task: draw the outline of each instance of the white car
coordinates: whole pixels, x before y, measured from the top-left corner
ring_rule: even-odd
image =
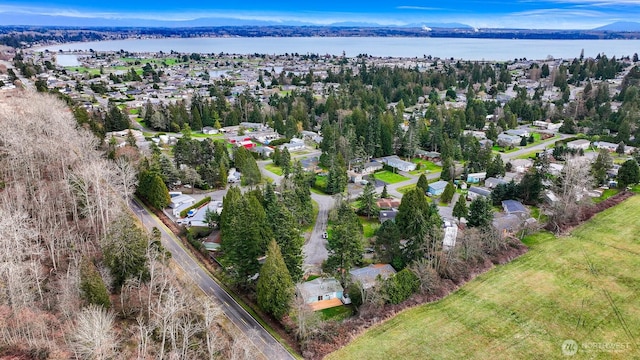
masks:
[[[324,239],[328,239],[328,234],[327,232],[323,232],[322,234],[322,238]]]

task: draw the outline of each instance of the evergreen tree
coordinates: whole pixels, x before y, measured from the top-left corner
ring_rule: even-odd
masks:
[[[455,193],[455,189],[454,185],[450,182],[448,182],[441,196],[440,197],[440,201],[449,204],[453,198],[453,197]]]
[[[450,181],[454,180],[455,174],[455,169],[454,164],[452,158],[448,157],[443,160],[442,165],[443,163],[441,174],[441,179],[445,181]]]
[[[490,162],[487,168],[487,177],[495,177],[504,176],[506,171],[505,168],[504,164],[500,155],[501,154],[496,154],[492,162]]]
[[[261,267],[256,289],[258,306],[266,312],[272,315],[277,319],[281,319],[288,311],[294,295],[294,283],[288,271],[279,247],[274,239],[268,244],[267,254],[265,262]]]
[[[469,210],[468,209],[465,197],[464,196],[460,196],[457,201],[452,211],[452,215],[458,219],[459,222],[461,218],[463,218],[467,219]]]
[[[423,194],[426,194],[428,190],[428,182],[424,173],[422,174],[421,174],[417,182],[416,187],[417,188],[422,190]]]
[[[601,149],[598,154],[597,158],[593,163],[591,167],[591,173],[594,178],[596,182],[596,185],[600,185],[604,184],[607,178],[607,171],[612,168],[613,164],[613,160],[608,150],[604,149]]]
[[[383,222],[376,232],[376,241],[374,247],[379,261],[385,263],[390,263],[397,269],[404,267],[400,245],[401,234],[394,220],[389,220],[384,222]]]
[[[138,279],[143,282],[147,281],[149,277],[149,271],[147,265],[147,254],[148,240],[145,234],[131,218],[126,215],[121,215],[115,222],[111,224],[109,230],[102,246],[103,250],[105,264],[108,266],[113,277],[113,284],[118,290],[129,279]]]
[[[261,183],[261,173],[258,166],[256,161],[252,154],[245,147],[240,147],[235,151],[234,158],[235,165],[237,169],[242,175],[242,185],[255,185]]]
[[[162,209],[168,206],[171,201],[167,187],[158,173],[148,170],[144,170],[139,175],[139,181],[137,191],[138,195],[145,199],[149,204],[157,209]]]
[[[640,169],[637,162],[633,159],[625,161],[619,169],[617,178],[619,187],[624,188],[629,185],[636,184],[640,181]]]
[[[534,168],[532,168],[525,174],[518,187],[519,198],[522,199],[523,203],[530,205],[536,205],[540,201],[540,197],[544,188],[542,181],[542,176],[538,170]]]
[[[363,251],[362,236],[362,227],[357,216],[346,202],[342,201],[338,206],[335,215],[335,221],[332,229],[332,233],[328,240],[327,248],[329,255],[324,265],[326,271],[337,273],[341,279],[342,283],[346,283],[346,278],[349,269],[361,263]]]
[[[381,195],[380,197],[384,199],[389,198],[389,194],[388,194],[386,182],[383,187],[383,189],[381,193]]]
[[[83,297],[87,303],[101,306],[107,309],[110,307],[110,300],[107,288],[101,276],[93,262],[88,259],[83,259],[80,269],[80,289],[82,292]]]
[[[289,209],[285,206],[285,202],[281,201],[278,197],[270,184],[267,184],[264,192],[264,207],[266,215],[266,220],[280,249],[283,258],[289,273],[294,282],[300,280],[303,274],[302,268],[303,258],[302,249],[304,241],[300,234],[296,220]]]
[[[478,197],[472,201],[469,210],[469,215],[468,222],[469,226],[476,227],[488,227],[491,223],[493,219],[493,211],[491,202],[489,200],[482,197]]]
[[[287,148],[283,148],[280,158],[280,165],[278,165],[282,168],[283,176],[287,178],[291,171],[291,156]]]
[[[367,183],[364,188],[362,193],[357,199],[360,203],[358,210],[358,214],[365,215],[370,219],[372,215],[375,216],[379,213],[379,209],[376,202],[377,195],[374,187],[371,183]]]

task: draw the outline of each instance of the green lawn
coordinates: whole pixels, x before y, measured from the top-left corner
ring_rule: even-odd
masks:
[[[403,186],[398,188],[397,191],[401,193],[402,194],[404,194],[409,191],[415,188],[416,186],[416,184],[411,184],[409,185]]]
[[[325,191],[323,190],[326,189],[327,180],[327,176],[324,176],[316,175],[316,179],[314,188],[321,191]]]
[[[270,164],[265,165],[265,169],[279,176],[282,176],[283,172],[281,167],[277,166],[272,163]]]
[[[619,193],[620,191],[620,189],[614,188],[610,188],[612,189],[608,189],[604,190],[603,194],[601,197],[593,199],[594,203],[598,203],[603,201],[614,195]]]
[[[564,359],[561,347],[565,339],[578,342],[578,353],[574,359],[623,359],[640,358],[640,226],[637,220],[640,209],[640,196],[635,196],[595,217],[587,223],[575,229],[571,235],[557,238],[548,233],[541,233],[524,238],[530,248],[529,252],[508,264],[499,266],[468,283],[443,300],[408,310],[382,324],[373,327],[346,347],[328,356],[328,359]],[[618,352],[609,351],[605,346],[617,346]]]
[[[410,179],[404,176],[384,170],[383,171],[377,172],[374,175],[377,180],[380,180],[388,184],[392,184],[404,181]]]
[[[198,132],[192,132],[191,135],[192,138],[207,138],[223,140],[224,139],[224,135],[222,134],[205,134]]]
[[[418,175],[425,172],[429,173],[434,172],[441,172],[442,168],[442,167],[437,165],[433,162],[418,158],[411,159],[413,163],[420,164],[420,169],[418,170],[411,171],[410,174],[414,175]]]
[[[376,231],[380,226],[380,225],[379,221],[377,217],[373,216],[369,219],[368,220],[366,216],[360,216],[360,221],[363,227],[364,235],[365,240],[374,236]]]
[[[339,306],[331,308],[325,309],[319,311],[323,320],[327,320],[329,319],[338,321],[349,317],[353,314],[353,310],[351,306],[342,305],[344,306]]]

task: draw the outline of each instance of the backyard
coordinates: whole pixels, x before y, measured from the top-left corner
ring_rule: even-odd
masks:
[[[410,172],[410,174],[414,175],[418,175],[424,173],[441,172],[442,168],[442,167],[430,161],[418,158],[415,158],[411,161],[419,166],[420,168]]]
[[[640,260],[640,223],[636,221],[640,208],[640,197],[635,196],[612,208],[604,211],[588,222],[574,229],[570,236],[557,237],[545,232],[526,237],[524,241],[530,248],[529,252],[508,264],[497,267],[468,283],[452,294],[437,302],[416,307],[372,328],[344,348],[330,355],[327,359],[421,359],[425,358],[524,359],[547,359],[563,357],[563,344],[576,344],[577,358],[604,359],[620,359],[639,358],[638,339],[640,335]]]

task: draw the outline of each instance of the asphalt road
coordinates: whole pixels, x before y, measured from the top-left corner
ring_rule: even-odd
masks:
[[[136,201],[131,201],[130,207],[146,228],[150,230],[154,227],[158,228],[162,235],[162,245],[172,253],[172,258],[205,294],[221,305],[222,311],[247,337],[262,353],[266,359],[296,359],[274,337],[231,297],[191,255],[181,245],[179,239],[154,215],[150,213]]]

